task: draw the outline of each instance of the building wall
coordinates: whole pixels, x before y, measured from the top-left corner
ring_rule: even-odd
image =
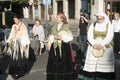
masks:
[[[104,5],[104,0],[91,0],[91,14],[90,15],[91,19],[90,17],[91,21],[94,21],[96,19],[95,15],[99,12],[105,12]]]
[[[53,16],[52,14],[53,18],[52,20],[54,21],[56,19],[54,17],[56,16],[57,12],[63,11],[69,20],[70,19],[79,19],[80,15],[85,9],[88,13],[88,15],[89,15],[91,20],[95,20],[95,14],[98,12],[102,12],[103,11],[104,12],[105,11],[104,0],[71,0],[73,1],[69,0],[51,0],[52,2],[51,6],[53,7]],[[41,14],[41,19],[46,18],[42,16],[45,16],[44,12],[45,14],[45,9],[44,5],[43,5],[40,12]]]
[[[88,10],[88,0],[71,0],[73,1],[69,0],[59,0],[55,1],[57,0],[52,0],[53,4],[53,8],[55,7],[57,7],[57,11],[56,13],[56,9],[53,9],[53,14],[53,15],[57,15],[55,14],[60,11],[62,11],[65,13],[68,19],[79,19],[81,12],[82,11],[84,10]],[[61,6],[61,4],[62,4],[62,5]],[[62,10],[60,10],[60,9],[61,9]]]

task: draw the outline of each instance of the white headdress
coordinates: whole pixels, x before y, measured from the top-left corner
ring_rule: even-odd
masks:
[[[95,15],[97,16],[103,16],[105,21],[105,23],[111,23],[107,15],[103,12],[100,12]]]

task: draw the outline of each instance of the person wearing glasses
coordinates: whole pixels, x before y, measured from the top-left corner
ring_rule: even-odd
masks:
[[[89,29],[88,30],[87,36],[88,42],[88,47],[86,55],[85,63],[83,69],[84,74],[83,76],[85,77],[81,77],[79,74],[78,77],[79,79],[84,80],[86,77],[86,80],[114,80],[114,66],[115,60],[113,50],[113,46],[112,42],[113,38],[113,28],[108,18],[104,12],[100,12],[96,14],[97,21],[90,25]]]

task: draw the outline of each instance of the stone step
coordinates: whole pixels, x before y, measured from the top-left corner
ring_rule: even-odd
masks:
[[[78,31],[78,27],[73,27],[69,28],[71,29],[73,36],[77,36]]]

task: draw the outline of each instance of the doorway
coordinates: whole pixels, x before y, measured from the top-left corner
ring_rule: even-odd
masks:
[[[57,1],[57,5],[58,3],[57,8],[58,11],[56,12],[63,12],[63,1]]]
[[[106,0],[105,3],[105,11],[111,21],[113,19],[113,15],[115,11],[116,12],[120,13],[120,0],[115,0],[117,1],[112,0],[108,1]]]
[[[75,18],[74,14],[75,16],[75,0],[70,0],[68,1],[68,5],[69,17],[70,19],[74,19]]]

